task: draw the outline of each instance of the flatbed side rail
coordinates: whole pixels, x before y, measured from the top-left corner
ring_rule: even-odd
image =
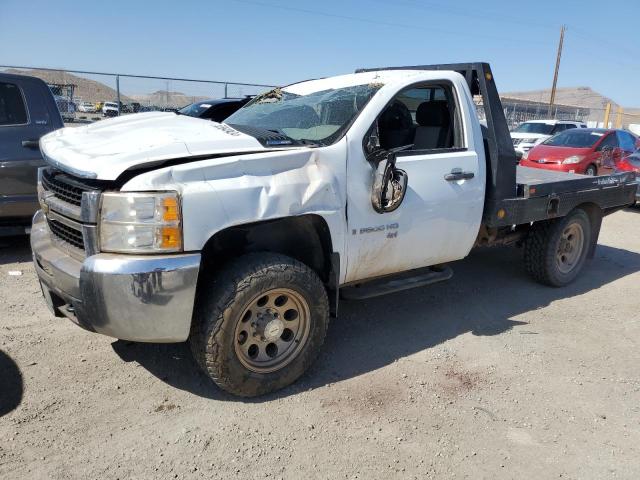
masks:
[[[502,227],[514,225],[521,225],[533,222],[563,217],[579,205],[588,204],[595,204],[606,214],[634,203],[638,185],[630,174],[626,173],[608,176],[595,177],[592,184],[575,190],[541,196],[521,196],[505,199],[500,202],[499,207],[505,211],[503,218],[495,217],[484,223],[489,227]]]

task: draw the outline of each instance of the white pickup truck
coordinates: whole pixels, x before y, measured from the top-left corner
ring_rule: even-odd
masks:
[[[475,245],[523,244],[525,265],[534,278],[553,287],[571,283],[595,248],[602,216],[633,203],[637,187],[631,174],[619,174],[597,178],[520,168],[516,174],[515,154],[490,68],[482,63],[366,70],[347,75],[302,82],[260,95],[221,124],[173,113],[142,113],[54,132],[41,139],[40,147],[48,165],[39,172],[40,211],[34,216],[31,240],[35,265],[47,303],[57,316],[65,316],[86,329],[122,339],[146,342],[190,342],[194,356],[204,371],[222,388],[237,395],[254,396],[279,389],[295,381],[313,361],[321,348],[330,316],[337,314],[338,297],[364,298],[449,279],[453,272],[447,264],[466,257]],[[484,106],[487,128],[478,122],[476,102]]]

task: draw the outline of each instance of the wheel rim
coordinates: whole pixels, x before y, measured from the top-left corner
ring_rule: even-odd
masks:
[[[310,324],[310,311],[307,301],[298,293],[292,290],[281,288],[264,292],[254,298],[243,311],[236,324],[234,339],[234,346],[237,357],[246,368],[257,373],[269,373],[283,368],[296,358],[303,348],[309,336]]]
[[[596,173],[595,168],[594,169],[591,165],[590,167],[588,167],[585,173],[586,175],[591,176],[595,176]]]
[[[572,271],[579,262],[582,254],[584,243],[584,232],[582,226],[577,223],[572,223],[565,228],[559,240],[556,256],[556,263],[560,272],[566,274]]]

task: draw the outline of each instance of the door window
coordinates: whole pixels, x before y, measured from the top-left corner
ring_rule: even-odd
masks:
[[[12,83],[0,82],[0,126],[13,125],[27,124],[27,113],[22,94],[18,86]]]
[[[378,117],[378,134],[380,147],[387,150],[406,146],[415,151],[436,150],[443,150],[462,147],[462,133],[456,113],[456,103],[451,87],[446,85],[421,85],[406,89],[398,94]]]
[[[601,151],[606,148],[608,147],[612,149],[618,147],[618,141],[616,136],[614,133],[610,133],[612,134],[607,135],[597,148],[597,151]]]
[[[626,152],[631,152],[635,151],[635,147],[636,141],[634,137],[630,134],[626,132],[622,131],[618,131],[617,134],[619,144],[622,149]]]

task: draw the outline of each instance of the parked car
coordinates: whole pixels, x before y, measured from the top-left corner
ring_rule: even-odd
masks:
[[[546,140],[529,151],[520,162],[522,166],[589,175],[598,175],[612,173],[615,169],[616,163],[626,156],[634,152],[637,137],[629,132],[621,130],[593,129],[574,129],[562,132]]]
[[[93,113],[97,110],[94,104],[89,102],[80,102],[78,105],[78,111],[84,113]]]
[[[576,121],[554,120],[532,120],[521,124],[511,132],[511,137],[513,142],[514,148],[524,154],[540,143],[554,135],[569,129],[582,128],[588,128],[585,123]]]
[[[621,159],[616,165],[616,172],[631,172],[635,173],[637,181],[640,182],[640,148],[633,153]],[[636,204],[640,203],[640,188],[636,194]]]
[[[215,99],[194,103],[179,110],[179,113],[199,118],[206,119],[218,122],[222,122],[228,117],[250,101],[252,97],[248,96],[243,98],[235,98]]]
[[[198,365],[222,388],[237,395],[254,396],[270,392],[294,382],[318,356],[331,317],[337,315],[339,298],[362,299],[450,279],[453,273],[449,263],[466,257],[475,245],[522,243],[527,271],[539,282],[560,288],[577,278],[596,247],[601,217],[630,204],[638,186],[630,173],[620,173],[601,179],[550,172],[541,181],[539,171],[518,167],[490,65],[477,63],[379,69],[303,82],[267,92],[219,124],[175,114],[132,115],[112,124],[107,133],[100,124],[50,133],[40,144],[50,166],[42,169],[43,210],[34,216],[31,240],[35,267],[49,309],[88,330],[131,341],[182,342],[189,339]],[[489,120],[483,129],[472,106],[474,96],[481,97]]]
[[[31,218],[39,207],[36,189],[37,181],[37,169],[44,164],[39,148],[39,140],[42,135],[64,126],[61,116],[52,93],[46,83],[39,79],[33,77],[0,73],[0,235],[23,233],[31,225]]]
[[[118,105],[116,102],[103,102],[102,112],[105,117],[113,117],[118,116],[119,112]]]

